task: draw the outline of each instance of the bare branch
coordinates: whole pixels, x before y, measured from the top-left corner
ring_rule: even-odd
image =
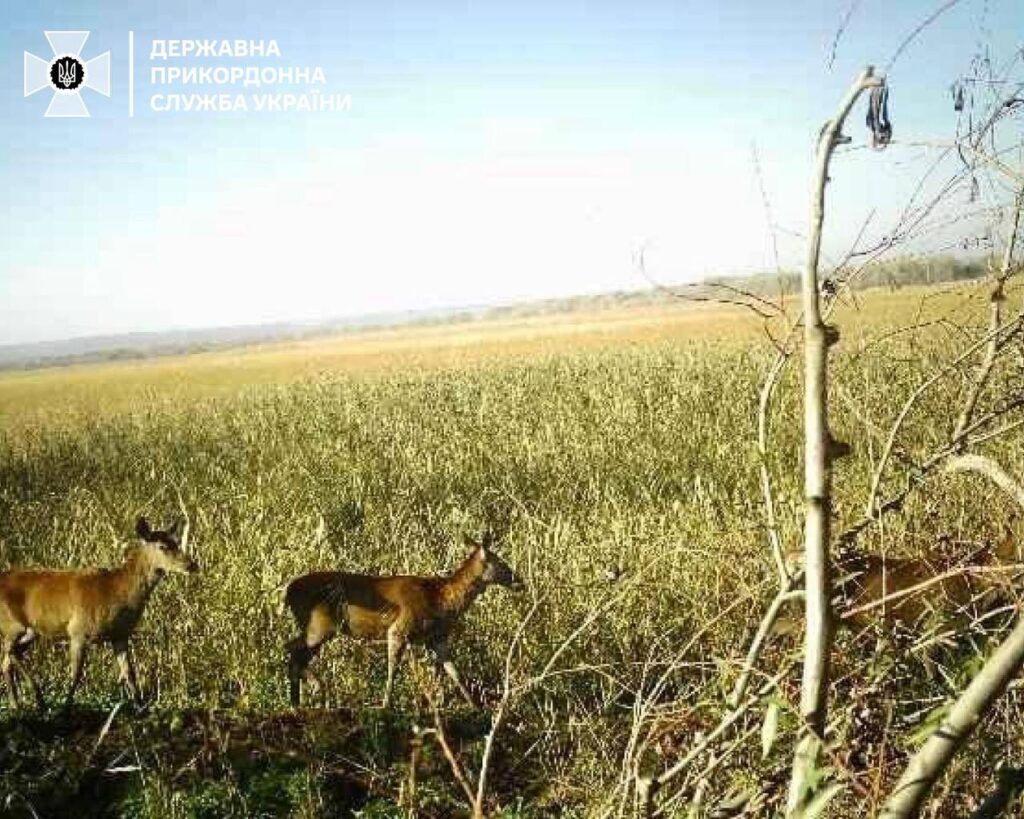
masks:
[[[852,0],[841,20],[833,37],[829,51],[829,56],[826,63],[827,70],[831,71],[837,55],[837,51],[839,43],[845,31],[855,12],[860,4],[861,0]]]
[[[538,610],[545,597],[538,597],[526,615],[521,621],[507,651],[501,699],[492,716],[491,727],[486,737],[484,749],[482,754],[474,804],[475,815],[482,816],[483,805],[486,793],[487,780],[495,739],[502,725],[513,692],[511,684],[512,662],[515,651],[519,645],[527,627]]]
[[[971,345],[954,360],[940,369],[920,384],[905,402],[891,429],[873,474],[865,512],[865,518],[873,518],[878,514],[877,501],[882,479],[897,438],[902,427],[914,406],[927,391],[939,381],[957,370],[959,366],[978,350],[990,342],[991,338],[998,338],[1014,331],[1024,323],[1024,312],[1017,314],[1011,321],[1002,325],[994,332],[987,333],[980,339]]]
[[[776,514],[774,494],[768,460],[768,427],[770,404],[775,389],[791,354],[787,349],[780,349],[762,385],[759,396],[757,425],[758,431],[757,445],[758,449],[759,471],[769,543],[778,573],[780,587],[787,586],[790,574],[787,566]]]
[[[746,692],[752,672],[759,656],[785,604],[803,598],[803,592],[792,587],[800,577],[793,577],[788,586],[780,590],[769,606],[750,645],[742,668],[729,699],[729,704],[733,707],[738,706]]]
[[[981,455],[971,454],[973,455],[962,455],[951,458],[945,467],[945,472],[953,472],[974,471],[987,477],[1019,504],[1024,512],[1024,490],[1018,482],[1011,477],[992,459]]]
[[[721,282],[713,282],[707,281],[680,285],[676,287],[696,292],[686,293],[660,283],[647,271],[644,247],[637,254],[637,270],[656,290],[673,298],[694,302],[711,302],[739,306],[750,310],[761,319],[769,319],[784,313],[784,308],[752,292]],[[709,295],[699,292],[701,289],[722,291],[723,295]]]
[[[910,761],[882,811],[882,819],[909,819],[916,816],[932,788],[977,725],[1024,665],[1024,618],[1022,618],[966,689],[953,704],[947,716]],[[952,471],[975,471],[987,477],[1017,501],[1024,511],[1024,488],[991,459],[975,455],[965,455],[952,459],[946,469]]]
[[[882,596],[862,605],[848,609],[841,613],[840,618],[845,620],[854,618],[861,614],[879,607],[884,607],[888,608],[891,603],[910,597],[955,577],[965,576],[1015,573],[1024,569],[1024,564],[1010,564],[999,566],[959,566],[933,576],[919,583]],[[893,609],[899,608],[894,605]]]
[[[891,57],[885,68],[885,73],[889,72],[896,61],[915,38],[925,29],[933,23],[944,13],[958,4],[961,0],[947,0],[911,31],[902,41]]]
[[[804,332],[804,420],[805,504],[804,555],[806,628],[800,714],[805,724],[794,754],[787,806],[787,816],[801,817],[813,796],[813,772],[819,756],[827,710],[831,632],[829,558],[828,554],[831,507],[831,462],[832,440],[828,427],[827,404],[827,349],[836,340],[835,331],[825,327],[821,312],[818,272],[824,216],[825,192],[830,161],[835,148],[842,140],[841,129],[852,107],[863,92],[880,86],[885,82],[868,67],[858,76],[845,95],[834,118],[825,125],[819,138],[806,263],[802,280],[802,305]]]
[[[961,437],[963,432],[969,425],[982,392],[987,384],[999,350],[999,331],[1001,326],[1005,284],[1011,273],[1013,256],[1022,207],[1024,203],[1024,186],[1022,186],[1015,203],[1008,237],[1001,266],[994,276],[994,283],[990,298],[990,311],[989,340],[982,363],[976,373],[969,392],[956,423],[953,435],[954,439]]]
[[[653,808],[653,801],[656,795],[664,785],[681,774],[706,750],[711,746],[754,705],[777,688],[778,683],[790,672],[788,666],[774,676],[753,694],[749,696],[727,714],[714,729],[710,732],[673,765],[656,776],[639,778],[637,784],[637,794],[638,800],[649,816]]]

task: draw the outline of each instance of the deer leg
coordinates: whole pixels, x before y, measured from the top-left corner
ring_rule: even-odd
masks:
[[[76,691],[81,681],[86,657],[86,651],[85,640],[81,637],[72,637],[69,648],[70,686],[64,704],[64,710],[70,708]]]
[[[314,654],[312,650],[307,646],[304,638],[299,637],[289,641],[286,645],[288,657],[289,699],[292,707],[299,707],[301,698],[301,681]]]
[[[25,678],[36,702],[38,710],[45,710],[46,705],[44,697],[33,675],[23,661],[24,656],[27,652],[32,642],[36,639],[37,635],[33,629],[29,628],[13,643],[12,660],[17,676]]]
[[[40,710],[46,710],[46,701],[35,677],[24,662],[24,658],[37,635],[32,629],[28,629],[14,645],[13,657],[14,661],[14,669],[19,677],[24,677],[28,683],[36,702],[36,707]]]
[[[464,684],[458,671],[449,656],[447,643],[442,640],[431,644],[430,648],[437,664],[453,682],[461,695],[471,707],[475,708],[479,707],[477,703]]]
[[[286,646],[289,657],[288,666],[290,703],[294,707],[299,707],[301,698],[301,681],[306,674],[309,665],[319,652],[323,644],[334,636],[337,628],[333,618],[318,608],[313,612],[305,629],[305,635],[294,638]]]
[[[36,702],[37,708],[41,711],[45,709],[45,700],[35,678],[24,664],[22,658],[37,635],[30,627],[13,635],[8,639],[4,641],[4,658],[2,664],[4,676],[10,691],[11,700],[16,707],[20,707],[20,682],[22,678],[26,680]]]
[[[128,642],[124,641],[112,644],[119,670],[119,679],[125,687],[132,702],[138,704],[141,700],[137,677]]]
[[[5,639],[3,647],[2,669],[4,678],[8,689],[8,695],[11,703],[14,708],[21,708],[20,695],[17,675],[15,669],[15,662],[13,651],[13,641]]]
[[[387,677],[383,699],[381,707],[385,709],[389,707],[396,668],[404,652],[407,642],[407,634],[405,625],[402,621],[397,621],[388,628],[387,637],[387,644],[388,662]]]

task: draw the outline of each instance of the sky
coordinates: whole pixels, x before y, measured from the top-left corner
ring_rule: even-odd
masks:
[[[861,65],[886,66],[904,37],[941,4],[922,0],[737,0],[715,4],[683,2],[351,2],[82,2],[4,3],[0,50],[5,70],[0,92],[0,344],[129,332],[335,318],[381,312],[488,304],[649,286],[635,259],[642,248],[648,277],[665,284],[774,268],[772,222],[782,265],[792,267],[801,259],[815,137]],[[874,209],[871,230],[882,231],[912,188],[929,153],[907,143],[951,138],[955,121],[948,88],[982,45],[1004,59],[1024,44],[1024,5],[1018,0],[962,0],[916,37],[888,70],[896,143],[883,153],[855,149],[836,160],[830,192],[825,254],[841,254]],[[349,97],[347,111],[303,112],[152,110],[153,94],[307,94],[307,87],[163,86],[152,83],[152,67],[320,67],[326,80],[319,92]],[[111,51],[111,97],[82,89],[89,118],[44,118],[53,91],[24,95],[24,52],[53,59],[44,31],[89,30],[82,61]],[[150,59],[154,40],[276,40],[282,56]],[[129,31],[134,32],[134,117],[129,117]],[[867,137],[858,108],[847,130],[860,147]],[[830,61],[836,29],[849,11],[849,20]]]

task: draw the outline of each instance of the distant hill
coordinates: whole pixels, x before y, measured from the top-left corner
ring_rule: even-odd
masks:
[[[367,329],[471,321],[495,317],[540,315],[674,302],[673,286],[551,299],[498,306],[466,306],[457,308],[372,314],[324,321],[290,322],[97,336],[0,346],[0,370],[29,369],[102,361],[125,360],[225,349],[263,343],[306,339]],[[894,287],[975,279],[985,274],[985,260],[943,256],[896,260],[872,265],[856,280],[858,289],[881,286]],[[697,285],[677,286],[690,297],[705,298],[715,295],[719,283],[765,297],[796,293],[799,282],[799,273],[787,272],[741,277],[710,278]]]
[[[217,350],[263,343],[298,340],[376,327],[392,327],[405,325],[448,321],[461,317],[474,317],[487,310],[483,308],[461,308],[456,310],[438,310],[385,313],[322,321],[274,323],[94,336],[11,345],[0,345],[0,370],[25,369],[101,361],[125,360]]]

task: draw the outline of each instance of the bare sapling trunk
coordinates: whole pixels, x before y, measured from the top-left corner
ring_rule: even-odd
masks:
[[[830,655],[832,638],[829,546],[830,540],[832,440],[828,428],[827,399],[827,364],[829,347],[838,340],[838,332],[824,323],[821,310],[818,271],[824,216],[825,193],[830,161],[836,146],[849,140],[841,132],[845,119],[863,91],[882,85],[884,81],[869,67],[862,71],[847,92],[836,115],[822,129],[817,148],[807,255],[801,286],[804,326],[804,445],[805,465],[804,488],[805,502],[804,559],[806,632],[800,706],[803,723],[794,756],[787,805],[787,816],[802,817],[814,794],[812,786],[826,723]]]

